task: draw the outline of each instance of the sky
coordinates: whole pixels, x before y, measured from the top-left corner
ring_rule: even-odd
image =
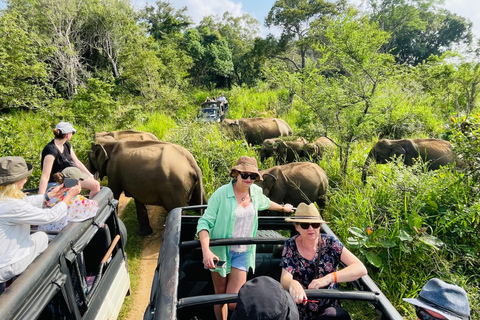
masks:
[[[276,0],[168,0],[173,4],[175,8],[179,9],[185,6],[188,8],[188,14],[196,24],[205,16],[215,14],[222,15],[226,10],[234,16],[239,16],[246,12],[258,20],[261,24],[261,36],[265,36],[270,32],[276,35],[278,31],[272,30],[268,30],[264,25],[264,19]],[[448,10],[459,15],[470,19],[473,23],[473,30],[474,34],[478,39],[480,36],[480,0],[445,0],[444,7]],[[142,8],[147,3],[154,4],[156,0],[132,0],[132,4],[138,9]],[[360,6],[362,0],[351,0],[350,2]]]

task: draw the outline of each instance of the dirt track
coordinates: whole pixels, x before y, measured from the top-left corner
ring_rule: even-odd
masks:
[[[160,249],[165,217],[165,212],[162,207],[151,206],[147,206],[151,226],[154,231],[153,234],[143,238],[143,247],[139,273],[140,275],[139,284],[136,292],[132,297],[131,309],[125,320],[135,320],[142,319],[149,300],[151,286],[156,266],[158,255]],[[125,207],[131,199],[126,197],[122,194],[119,203],[119,215],[121,215]]]

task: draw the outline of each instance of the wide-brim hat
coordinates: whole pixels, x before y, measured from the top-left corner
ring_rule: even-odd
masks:
[[[298,308],[293,299],[288,291],[284,289],[280,283],[272,278],[267,276],[260,276],[246,282],[239,290],[236,308],[233,313],[231,319],[234,320],[253,320],[257,319],[287,320],[299,320]]]
[[[27,163],[24,158],[16,156],[9,156],[0,158],[0,186],[8,185],[19,181],[31,175],[33,170],[32,165]]]
[[[449,284],[437,278],[433,278],[426,283],[420,292],[418,298],[404,298],[403,300],[415,306],[433,311],[440,314],[450,320],[467,320],[471,319],[470,314],[470,308],[467,295],[464,289],[458,286],[451,284]]]
[[[305,203],[300,203],[297,208],[294,216],[285,218],[285,221],[289,222],[308,223],[327,223],[321,217],[319,212],[314,203],[312,203],[308,205]]]
[[[91,176],[81,171],[79,168],[75,167],[68,167],[63,170],[62,173],[64,177],[65,178],[78,179],[82,179],[84,180],[89,178]]]
[[[236,171],[239,172],[253,173],[257,174],[257,179],[254,181],[263,181],[263,179],[259,173],[258,168],[257,160],[255,158],[247,156],[243,156],[238,159],[238,160],[236,165],[231,169],[230,174],[231,177],[234,177],[233,173]]]
[[[59,122],[56,126],[55,129],[57,129],[63,134],[67,134],[71,132],[75,133],[76,131],[76,129],[68,122],[61,121],[63,122]]]

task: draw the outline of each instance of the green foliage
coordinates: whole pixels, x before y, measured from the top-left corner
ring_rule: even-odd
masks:
[[[48,82],[48,66],[45,62],[45,57],[52,51],[51,47],[39,45],[35,34],[25,26],[25,22],[17,12],[13,12],[0,15],[0,110],[18,108],[34,109],[42,106],[48,98],[52,96],[52,89]]]
[[[372,0],[367,2],[371,9],[371,20],[379,23],[379,25],[383,30],[393,33],[388,43],[384,45],[384,51],[392,53],[395,57],[398,63],[405,63],[413,65],[417,65],[432,55],[440,55],[449,47],[453,44],[471,43],[472,34],[471,30],[472,24],[465,18],[457,15],[439,7],[440,1],[421,0],[409,1]]]
[[[140,14],[141,18],[148,24],[148,31],[156,40],[165,39],[172,36],[175,36],[187,28],[192,24],[191,18],[186,15],[187,7],[176,10],[170,2],[160,0],[155,2],[156,3],[156,7],[147,4]]]
[[[192,57],[194,65],[190,70],[193,85],[199,85],[211,87],[218,83],[224,86],[226,83],[221,80],[230,77],[233,71],[232,53],[228,46],[228,42],[220,35],[218,31],[212,30],[207,26],[201,24],[195,29],[190,29],[185,32],[184,37],[184,47],[188,54]]]

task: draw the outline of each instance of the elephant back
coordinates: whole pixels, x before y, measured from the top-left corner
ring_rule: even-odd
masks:
[[[131,141],[144,140],[149,140],[158,141],[158,138],[154,134],[147,132],[132,130],[121,130],[119,131],[103,132],[95,133],[94,138],[95,142],[110,141],[127,140]]]

